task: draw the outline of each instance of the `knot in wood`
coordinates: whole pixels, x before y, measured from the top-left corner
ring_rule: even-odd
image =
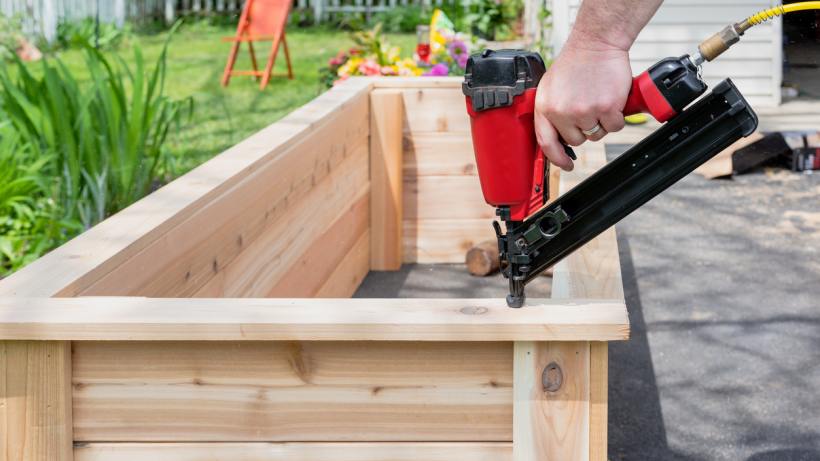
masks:
[[[544,369],[542,373],[542,383],[544,391],[553,393],[558,391],[561,388],[563,380],[563,374],[559,365],[555,362],[550,362]]]
[[[487,313],[488,309],[485,307],[465,307],[460,309],[460,313],[467,315],[482,315]]]

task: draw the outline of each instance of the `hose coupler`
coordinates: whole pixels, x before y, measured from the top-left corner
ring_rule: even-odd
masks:
[[[702,42],[698,47],[698,52],[704,61],[712,61],[740,40],[741,36],[745,30],[736,24],[727,26],[719,32]]]

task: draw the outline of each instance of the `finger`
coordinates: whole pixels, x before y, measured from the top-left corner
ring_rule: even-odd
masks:
[[[587,141],[588,136],[582,131],[587,130],[591,130],[598,126],[598,120],[596,116],[587,114],[582,112],[577,112],[572,116],[559,116],[551,119],[561,135],[564,141],[573,146],[578,146]]]
[[[573,146],[579,146],[586,141],[586,137],[582,132],[578,125],[572,122],[566,121],[558,121],[554,123],[555,130],[557,130],[562,140],[567,144]]]
[[[623,113],[618,111],[616,112],[609,112],[601,114],[600,122],[602,126],[606,131],[608,133],[618,132],[624,128],[625,124]]]
[[[586,135],[586,136],[588,140],[593,142],[601,140],[608,132],[605,128],[601,127],[595,133],[590,135]]]
[[[558,133],[552,124],[541,114],[536,111],[535,118],[535,125],[537,141],[542,151],[551,163],[566,171],[571,171],[574,167],[572,159],[568,156],[559,140]]]

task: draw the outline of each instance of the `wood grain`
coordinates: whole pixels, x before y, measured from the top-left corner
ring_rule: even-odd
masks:
[[[372,239],[368,230],[360,236],[358,240],[351,248],[344,257],[340,264],[336,266],[333,271],[316,294],[316,298],[349,298],[355,293],[361,283],[367,275],[370,269],[370,263],[371,259],[370,254]]]
[[[589,358],[587,342],[520,342],[515,344],[514,395],[514,460],[519,461],[575,460],[585,460],[589,458]],[[547,365],[555,363],[561,369],[562,381],[560,388],[555,392],[546,391],[542,384],[542,372]]]
[[[405,178],[403,208],[405,219],[411,222],[420,220],[439,219],[485,219],[489,227],[495,215],[494,208],[485,202],[477,176],[418,176]]]
[[[589,410],[590,420],[589,443],[589,460],[594,461],[608,461],[608,342],[590,342],[590,397]]]
[[[67,340],[131,340],[144,341],[167,340],[324,340],[366,341],[379,340],[422,341],[613,340],[624,339],[628,330],[628,318],[622,301],[592,300],[534,300],[524,309],[510,310],[503,299],[285,299],[266,298],[194,299],[90,297],[41,299],[0,298],[0,339]]]
[[[403,191],[402,150],[403,98],[399,91],[374,90],[371,94],[370,103],[371,107],[370,128],[370,183],[371,216],[370,225],[371,246],[370,253],[372,271],[393,271],[401,269],[402,259],[402,195]]]
[[[299,257],[313,247],[320,244],[318,240],[332,224],[342,218],[354,203],[359,201],[369,193],[366,149],[352,153],[329,177],[305,191],[297,205],[271,224],[270,228],[246,245],[245,249],[232,261],[217,270],[224,272],[220,297],[265,297],[299,262]],[[304,277],[311,277],[310,268],[302,267]],[[321,265],[326,263],[316,262]]]
[[[321,292],[323,287],[330,282],[341,266],[348,266],[346,270],[356,274],[367,273],[370,261],[356,265],[357,261],[351,260],[354,249],[360,240],[367,235],[370,217],[369,203],[370,197],[364,194],[335,221],[326,227],[324,231],[303,254],[294,260],[289,269],[278,281],[267,295],[267,297],[314,297]],[[330,290],[324,292],[340,298],[349,297],[348,290]]]
[[[405,133],[403,142],[404,150],[403,168],[405,177],[426,176],[473,176],[477,178],[477,171],[472,142],[471,134],[462,132],[419,132],[411,134]]]
[[[65,342],[0,341],[0,461],[71,461],[73,456],[72,441],[71,358],[70,347]]]
[[[375,89],[393,89],[397,88],[402,89],[418,88],[423,89],[440,88],[460,91],[464,78],[459,76],[437,77],[422,76],[424,77],[367,77],[362,79],[372,84]]]
[[[160,459],[179,461],[215,461],[219,460],[242,461],[449,461],[512,461],[512,447],[510,442],[440,443],[409,442],[369,443],[355,443],[85,443],[77,445],[75,452],[75,461],[152,461]]]
[[[469,134],[470,130],[469,117],[466,110],[466,100],[459,88],[445,87],[441,88],[420,88],[403,90],[405,114],[405,131],[412,134],[423,132],[459,132]]]
[[[474,245],[482,241],[496,238],[490,219],[479,218],[477,219],[445,219],[404,221],[404,232],[403,261],[410,263],[463,263],[464,253]]]
[[[495,237],[491,224],[495,210],[485,203],[477,174],[465,102],[458,79],[436,79],[430,87],[403,89],[405,113],[404,140],[403,249],[403,261],[407,263],[462,263],[465,252],[475,244]],[[375,85],[390,87],[393,82],[379,81]],[[410,79],[406,82],[411,86],[418,83]]]
[[[511,441],[512,416],[511,343],[283,342],[77,342],[74,347],[74,417],[75,441],[83,441]]]

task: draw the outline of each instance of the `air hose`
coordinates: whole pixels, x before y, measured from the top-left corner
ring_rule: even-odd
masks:
[[[820,1],[808,1],[776,6],[764,10],[752,15],[740,22],[727,26],[722,30],[701,43],[698,47],[698,52],[692,56],[692,60],[696,65],[700,65],[704,61],[712,61],[740,40],[741,36],[749,29],[754,26],[765,22],[769,20],[791,12],[810,10],[820,10]]]

